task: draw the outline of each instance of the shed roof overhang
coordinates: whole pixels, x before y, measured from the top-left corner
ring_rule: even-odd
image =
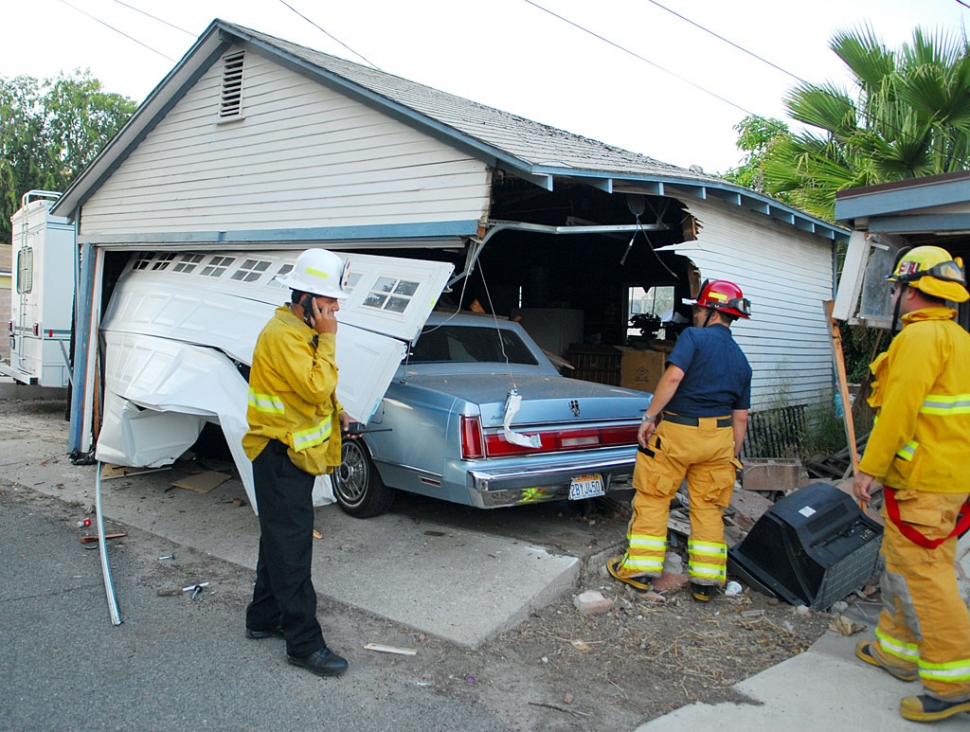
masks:
[[[877,243],[895,248],[928,244],[944,247],[953,256],[967,257],[970,253],[970,170],[843,190],[836,194],[835,213],[836,220],[851,227],[852,232],[839,284],[833,316],[839,319],[849,319],[855,317],[863,286],[871,245]],[[870,318],[868,323],[883,327],[876,322]]]
[[[970,170],[870,186],[849,189],[836,193],[835,219],[855,229],[876,233],[907,235],[924,234],[954,234],[970,232]]]

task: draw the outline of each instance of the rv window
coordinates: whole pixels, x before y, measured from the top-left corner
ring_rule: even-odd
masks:
[[[33,255],[32,248],[27,248],[19,250],[17,266],[18,268],[17,293],[30,293],[32,290]]]

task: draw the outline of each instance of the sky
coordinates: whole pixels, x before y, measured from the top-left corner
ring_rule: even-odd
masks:
[[[724,172],[740,162],[735,125],[749,113],[786,120],[783,98],[799,80],[851,86],[843,64],[828,47],[834,32],[870,26],[891,49],[911,40],[914,28],[961,34],[970,26],[970,0],[743,0],[330,0],[0,0],[5,31],[0,47],[0,78],[25,74],[41,79],[88,68],[107,90],[142,102],[216,17],[389,72],[494,107],[684,167],[698,166],[707,173]]]

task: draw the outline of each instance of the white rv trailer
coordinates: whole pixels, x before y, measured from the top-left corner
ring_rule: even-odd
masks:
[[[60,193],[33,190],[23,195],[21,208],[12,216],[12,263],[10,339],[10,365],[3,364],[3,370],[18,382],[49,387],[65,387],[69,383],[70,369],[68,356],[75,287],[75,240],[74,227],[67,219],[50,215],[49,210]]]

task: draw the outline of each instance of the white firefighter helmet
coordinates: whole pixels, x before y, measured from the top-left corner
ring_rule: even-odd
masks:
[[[304,251],[299,255],[292,270],[277,278],[278,282],[288,288],[316,296],[344,299],[350,295],[346,288],[349,273],[349,264],[332,252],[318,248],[312,248]]]

